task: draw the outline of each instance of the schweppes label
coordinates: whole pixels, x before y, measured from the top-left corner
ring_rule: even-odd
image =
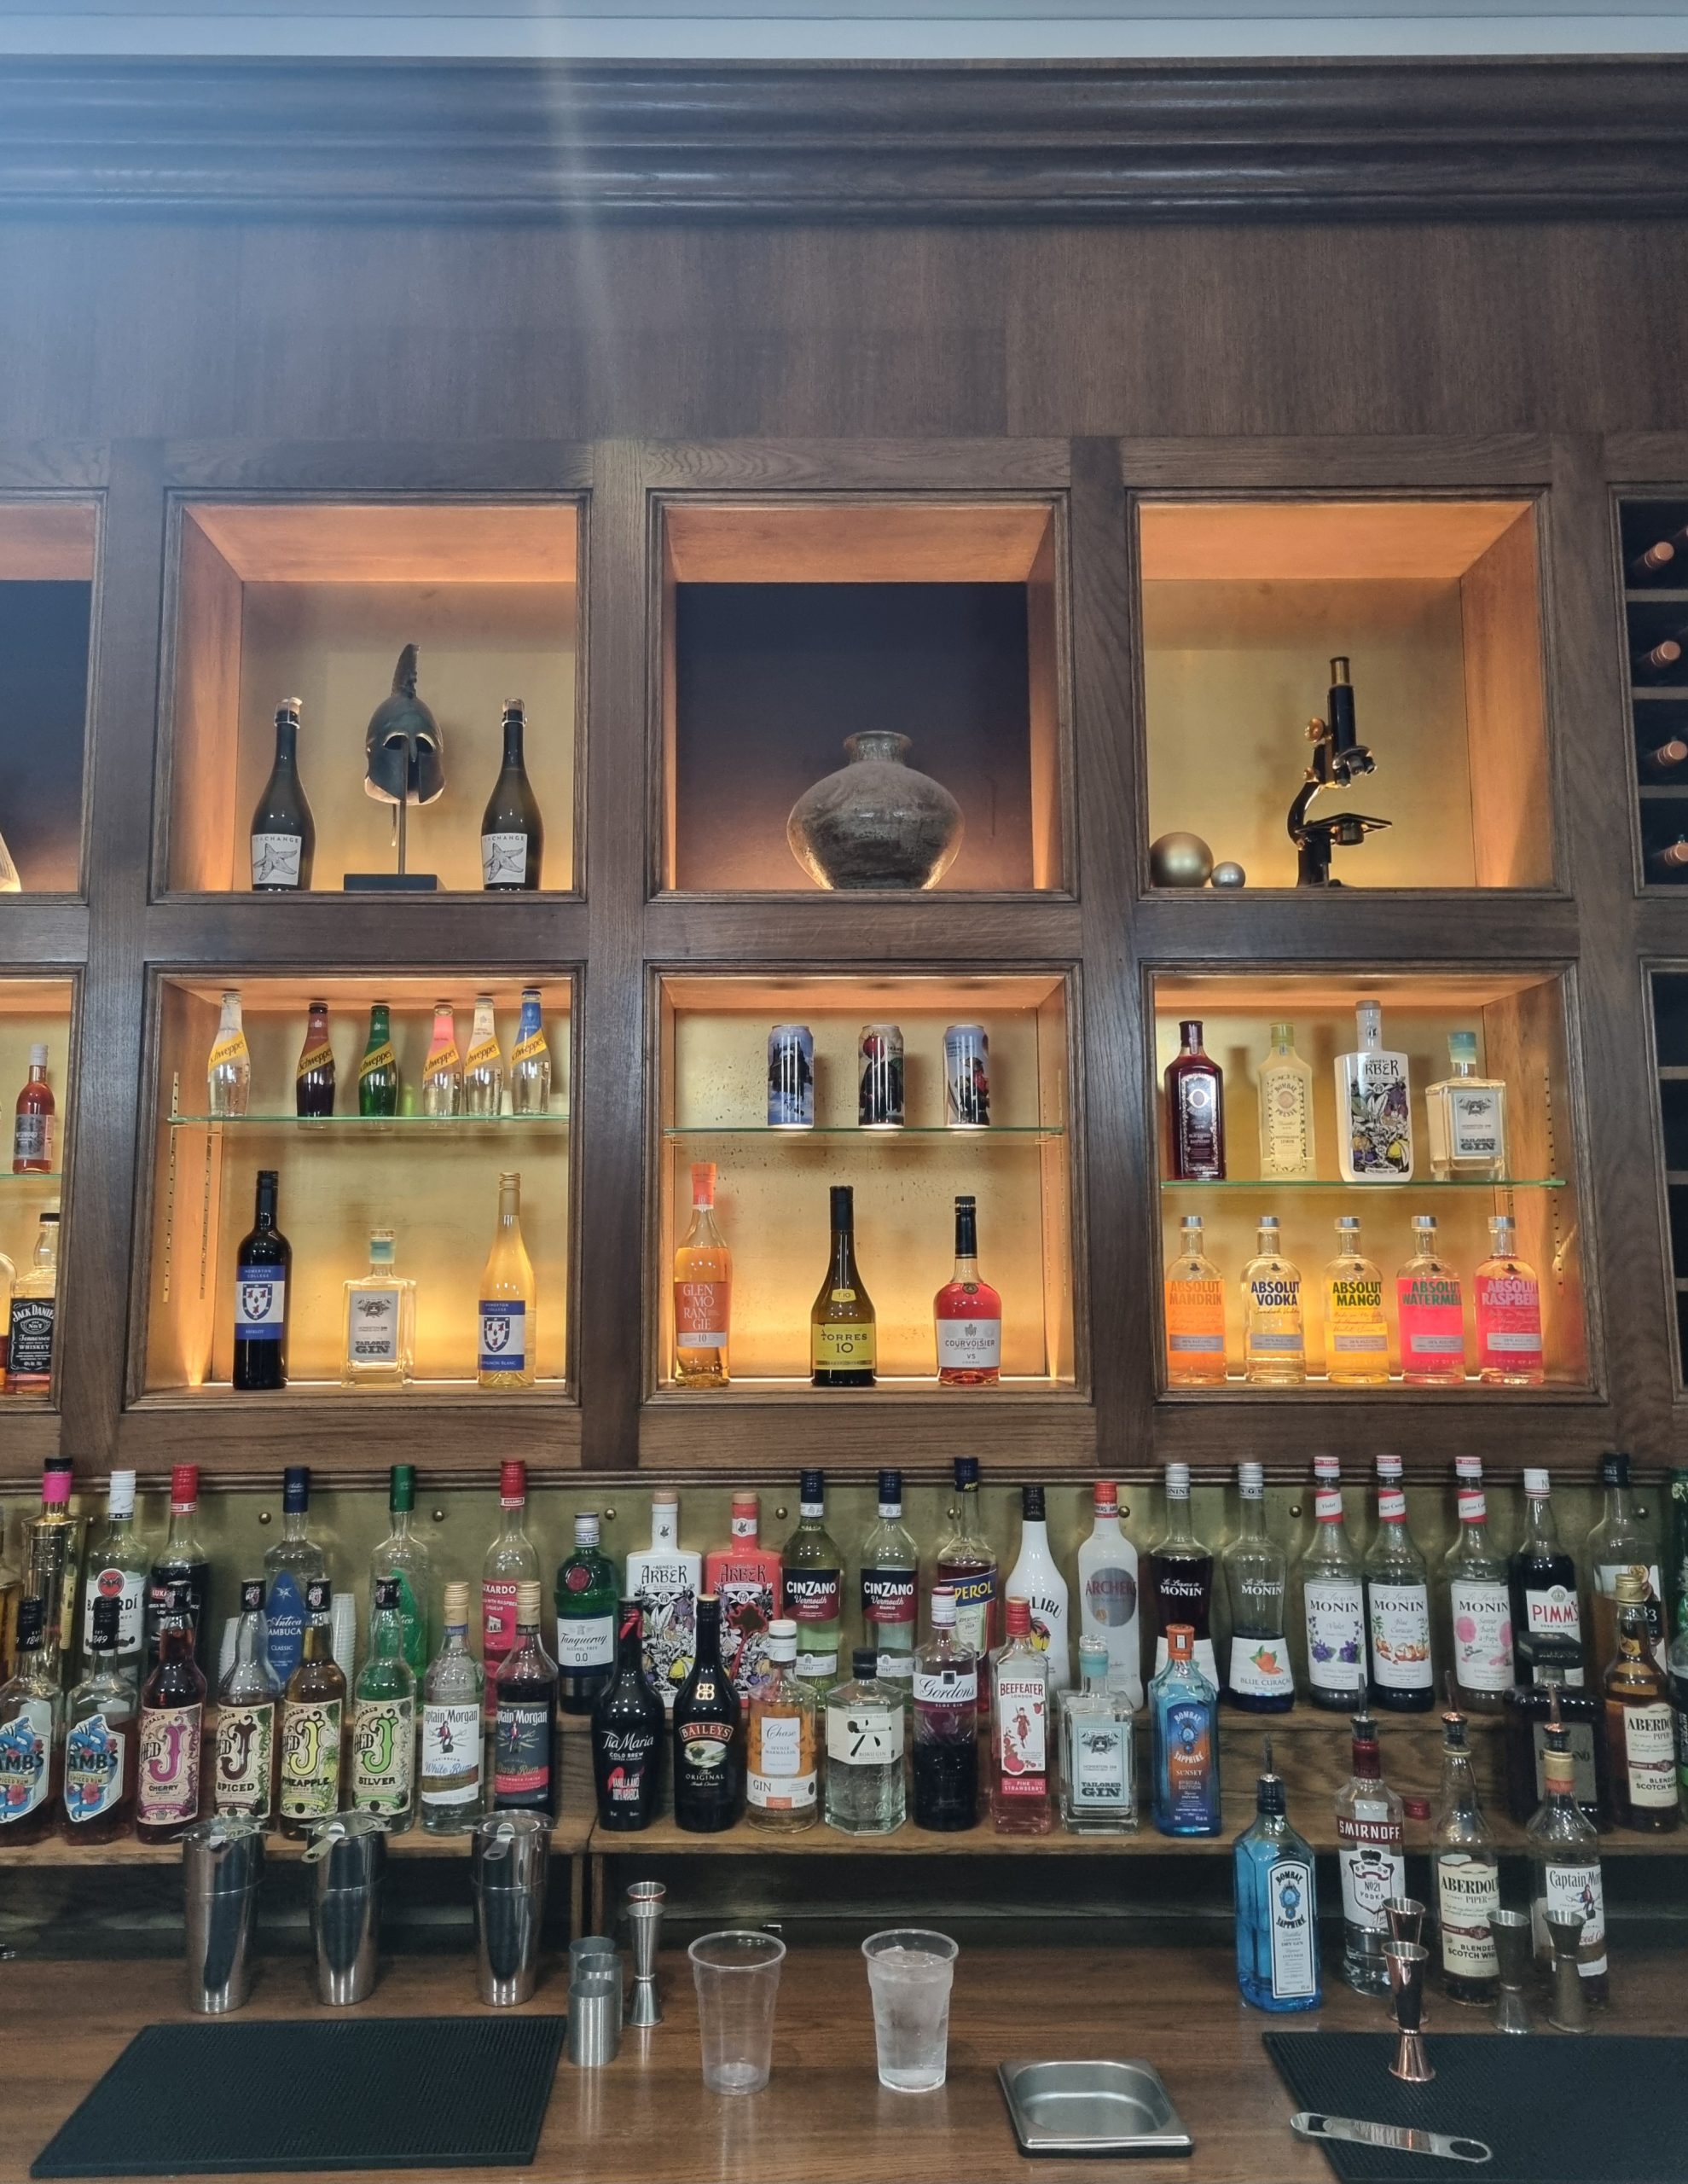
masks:
[[[298,1077],[302,1078],[309,1073],[334,1066],[334,1059],[332,1046],[326,1042],[304,1050],[299,1058],[297,1069]]]
[[[243,1059],[249,1059],[249,1049],[243,1029],[226,1037],[219,1036],[211,1050],[207,1068],[213,1072],[220,1066]]]
[[[362,1058],[359,1069],[360,1079],[366,1077],[378,1071],[396,1066],[396,1053],[392,1043],[388,1040],[378,1047],[368,1049]]]
[[[500,1064],[501,1052],[497,1041],[495,1037],[471,1043],[465,1066],[471,1070]]]
[[[513,1050],[513,1064],[519,1064],[548,1052],[548,1043],[542,1030],[537,1030],[518,1038]]]
[[[425,1076],[432,1076],[456,1069],[460,1066],[461,1057],[455,1042],[429,1051],[425,1066]]]

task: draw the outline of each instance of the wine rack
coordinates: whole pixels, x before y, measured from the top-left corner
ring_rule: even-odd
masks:
[[[1633,730],[1639,810],[1643,880],[1649,887],[1678,887],[1688,880],[1688,494],[1672,497],[1624,498],[1618,506],[1625,607],[1626,676]]]

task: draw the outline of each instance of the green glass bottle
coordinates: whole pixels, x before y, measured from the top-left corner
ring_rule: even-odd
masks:
[[[363,1117],[393,1117],[398,1112],[400,1083],[398,1066],[392,1040],[388,1003],[372,1003],[368,1042],[358,1068],[358,1112]]]
[[[351,1803],[356,1807],[384,1815],[394,1833],[409,1829],[415,1815],[415,1676],[403,1656],[404,1629],[398,1577],[388,1577],[375,1582],[370,1635],[371,1653],[357,1681],[354,1695]]]
[[[619,1587],[614,1563],[600,1550],[599,1515],[592,1512],[579,1512],[574,1519],[574,1549],[558,1568],[555,1591],[560,1709],[570,1714],[590,1714],[599,1697],[612,1681],[617,1664]]]
[[[433,1578],[430,1550],[411,1532],[415,1495],[415,1467],[404,1463],[391,1468],[389,1504],[392,1531],[373,1551],[370,1565],[372,1618],[376,1587],[382,1578],[394,1577],[399,1583],[399,1610],[403,1625],[403,1658],[419,1681],[425,1676],[432,1655],[431,1627]]]

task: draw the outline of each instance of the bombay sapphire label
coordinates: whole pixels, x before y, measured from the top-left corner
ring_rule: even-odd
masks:
[[[73,1825],[90,1821],[114,1808],[121,1798],[126,1735],[134,1734],[132,1722],[113,1724],[104,1713],[97,1713],[73,1726],[66,1738],[63,1795],[67,1821]]]
[[[1214,1747],[1215,1719],[1212,1709],[1198,1700],[1186,1699],[1174,1702],[1164,1713],[1164,1763],[1169,1819],[1175,1825],[1211,1829],[1215,1821],[1216,1757]]]
[[[286,1305],[286,1278],[283,1269],[274,1266],[242,1264],[237,1268],[235,1302],[235,1339],[280,1343],[284,1328]]]
[[[525,1303],[520,1300],[496,1299],[479,1302],[479,1370],[483,1373],[519,1372],[525,1369],[527,1332]]]
[[[1272,1992],[1276,2001],[1314,1995],[1318,1987],[1316,1940],[1313,1921],[1314,1899],[1313,1871],[1306,1862],[1294,1858],[1281,1858],[1271,1867],[1267,1880],[1269,1906]]]

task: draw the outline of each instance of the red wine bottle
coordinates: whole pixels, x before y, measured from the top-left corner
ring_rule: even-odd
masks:
[[[1656,775],[1671,775],[1688,759],[1688,741],[1679,737],[1673,737],[1642,756],[1643,770]]]
[[[1688,526],[1653,543],[1630,561],[1627,570],[1633,580],[1639,584],[1657,583],[1668,580],[1677,573],[1677,565],[1688,559]]]

